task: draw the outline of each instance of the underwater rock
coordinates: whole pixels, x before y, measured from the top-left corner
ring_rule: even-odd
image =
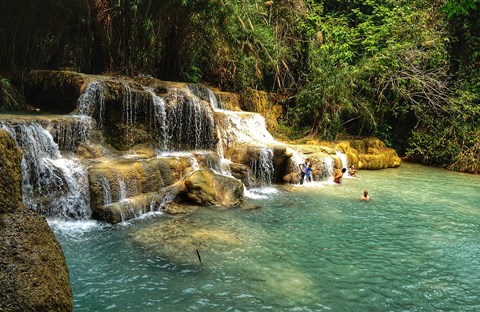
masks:
[[[183,217],[181,218],[173,218],[157,222],[146,228],[137,231],[131,235],[134,241],[143,247],[145,252],[150,253],[155,256],[159,256],[164,259],[177,265],[200,265],[196,251],[197,249],[204,260],[209,257],[204,257],[212,250],[214,246],[238,246],[242,241],[238,234],[197,221],[190,218]]]
[[[234,178],[218,174],[205,170],[197,170],[185,179],[185,184],[187,196],[191,202],[198,205],[205,206],[209,205],[230,206],[236,206],[242,203],[244,192],[244,190],[242,182]]]
[[[21,197],[21,152],[16,146],[14,141],[7,132],[0,130],[0,171],[1,175],[0,184],[2,194],[0,200],[0,255],[0,311],[72,311],[72,293],[65,258],[60,246],[45,219],[24,207]]]

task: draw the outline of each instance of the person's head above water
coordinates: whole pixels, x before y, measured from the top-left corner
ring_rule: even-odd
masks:
[[[347,169],[346,168],[342,168],[341,172],[344,173],[345,173]]]
[[[368,196],[368,191],[366,188],[363,193],[363,196],[366,197]]]

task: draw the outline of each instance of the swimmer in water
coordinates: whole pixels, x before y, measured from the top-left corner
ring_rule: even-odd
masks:
[[[363,195],[360,199],[360,200],[365,201],[369,201],[370,199],[369,195],[368,194],[368,190],[365,189],[363,193]]]

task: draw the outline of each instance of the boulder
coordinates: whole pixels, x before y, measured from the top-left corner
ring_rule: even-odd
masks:
[[[60,246],[45,219],[26,209],[22,203],[21,192],[21,153],[8,133],[0,130],[0,185],[2,194],[0,200],[0,272],[0,311],[72,311],[72,294],[66,262]]]
[[[69,113],[76,109],[77,105],[77,100],[82,92],[82,87],[87,80],[87,75],[71,71],[41,70],[35,70],[28,73],[23,80],[26,100],[43,112],[60,113]]]
[[[206,206],[210,205],[227,206],[236,206],[242,203],[244,192],[244,187],[241,181],[234,178],[218,174],[205,170],[197,170],[185,179],[186,195],[191,202],[197,205]]]
[[[347,149],[343,152],[346,152],[348,156],[348,151],[353,149],[357,151],[358,158],[357,169],[379,169],[397,167],[401,165],[401,160],[394,149],[386,147],[384,143],[380,140],[375,138],[364,138],[366,139],[350,140],[349,145],[350,149]]]

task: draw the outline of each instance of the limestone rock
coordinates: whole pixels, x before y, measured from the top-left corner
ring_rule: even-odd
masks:
[[[366,138],[359,140],[351,140],[350,143],[351,148],[358,151],[358,163],[357,167],[360,169],[375,169],[392,168],[400,166],[401,162],[400,158],[397,154],[395,150],[386,147],[384,143],[380,140],[375,138]]]
[[[16,312],[31,311],[72,311],[72,292],[70,287],[68,271],[63,253],[53,233],[45,220],[23,206],[21,195],[21,154],[10,135],[4,131],[0,131],[0,186],[1,190],[0,207],[0,266],[0,311]]]
[[[46,221],[34,213],[25,209],[12,213],[0,213],[0,236],[3,240],[0,244],[0,311],[72,311],[72,292],[70,287],[68,271],[65,259],[61,249]]]
[[[22,193],[21,186],[22,178],[20,170],[20,166],[22,155],[20,150],[11,136],[5,131],[0,131],[0,213],[11,212],[15,211],[20,205],[22,201]]]
[[[178,184],[166,187],[156,192],[146,193],[131,197],[127,199],[107,205],[92,207],[92,216],[96,219],[108,222],[114,224],[137,217],[148,212],[158,211],[162,211],[168,206],[170,201],[176,198],[183,190],[182,184],[178,183]],[[174,208],[171,208],[170,211],[173,215]],[[175,213],[180,213],[178,208]],[[186,213],[187,209],[185,209],[182,213]]]
[[[187,196],[194,204],[206,206],[207,205],[232,206],[241,204],[243,197],[243,193],[244,191],[242,182],[236,179],[226,176],[221,175],[205,170],[197,170],[185,179],[185,184]]]
[[[76,109],[77,104],[77,100],[81,93],[82,86],[86,81],[86,75],[80,73],[69,71],[43,70],[36,70],[26,74],[24,81],[24,86],[26,99],[36,107],[40,108],[41,111],[45,111],[61,113],[69,113]]]

